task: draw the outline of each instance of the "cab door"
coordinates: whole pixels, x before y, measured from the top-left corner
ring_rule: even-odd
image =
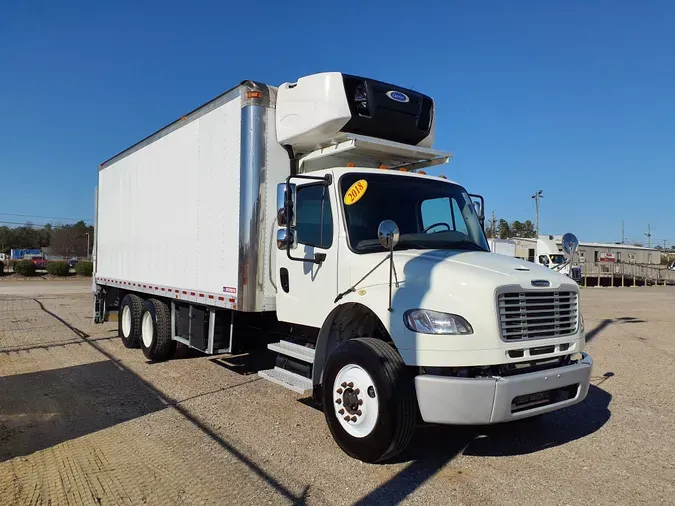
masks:
[[[278,243],[276,252],[277,286],[276,302],[278,320],[316,327],[321,327],[325,319],[335,305],[334,300],[337,295],[338,242],[337,214],[339,210],[337,204],[335,184],[330,184],[326,181],[306,180],[300,179],[295,187],[294,204],[295,219],[290,231],[293,237],[289,249]],[[281,235],[285,234],[285,226],[279,227]]]

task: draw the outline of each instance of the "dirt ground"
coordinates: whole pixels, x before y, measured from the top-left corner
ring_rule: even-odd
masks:
[[[123,504],[454,504],[477,505],[508,504],[672,504],[675,488],[675,430],[673,377],[675,373],[675,289],[668,287],[638,288],[592,288],[581,290],[589,350],[594,359],[593,385],[585,403],[537,419],[492,427],[420,427],[409,450],[394,462],[372,466],[347,458],[332,441],[321,413],[301,396],[259,379],[243,357],[187,355],[164,363],[148,363],[140,351],[125,349],[116,335],[116,322],[93,326],[88,282],[6,282],[0,283],[0,505]]]

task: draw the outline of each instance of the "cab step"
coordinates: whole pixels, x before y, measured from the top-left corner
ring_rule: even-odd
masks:
[[[258,372],[258,376],[262,378],[277,384],[301,394],[313,388],[312,380],[308,378],[278,367],[274,367],[273,369],[263,370]]]
[[[315,355],[315,349],[303,346],[287,341],[281,340],[280,342],[268,344],[267,348],[281,355],[285,355],[310,364],[313,364]]]

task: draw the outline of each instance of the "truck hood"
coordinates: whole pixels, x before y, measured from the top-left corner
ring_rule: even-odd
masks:
[[[501,363],[504,359],[504,343],[500,336],[497,302],[498,293],[530,291],[579,291],[576,283],[566,276],[533,263],[490,252],[441,250],[405,250],[394,252],[394,261],[399,281],[399,287],[392,286],[391,312],[389,308],[389,262],[385,262],[357,286],[355,293],[349,296],[352,301],[364,304],[371,308],[388,327],[399,350],[409,350],[407,363],[434,363],[438,354],[439,365],[456,355],[457,360],[469,363]],[[460,336],[415,334],[405,327],[403,315],[412,309],[424,309],[460,315],[472,326],[474,333]],[[355,262],[352,256],[351,276],[353,285],[386,256],[384,252],[371,255],[361,255]],[[477,350],[491,350],[488,355],[471,355]],[[507,343],[510,348],[523,346],[521,342]],[[559,339],[551,342],[563,342]]]
[[[502,285],[519,285],[525,289],[533,289],[532,280],[548,281],[548,288],[558,288],[561,284],[572,282],[569,278],[547,268],[530,262],[494,253],[475,251],[439,250],[405,250],[394,253],[394,263],[398,279],[402,286],[422,285],[431,290],[446,290],[451,287],[470,286],[474,288],[482,287],[493,290]],[[370,286],[389,283],[388,262],[381,266],[361,284]],[[372,266],[368,268],[359,262],[360,265],[352,267],[351,277],[353,283],[362,277]],[[374,258],[370,254],[362,258],[372,258],[373,265],[387,255],[383,253]]]

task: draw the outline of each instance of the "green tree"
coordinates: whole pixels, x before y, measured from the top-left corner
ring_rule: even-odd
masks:
[[[533,224],[530,220],[526,220],[523,225],[523,233],[522,237],[531,238],[535,238],[537,234]]]
[[[500,239],[507,239],[513,236],[511,230],[509,223],[504,219],[500,219],[498,223],[497,230],[497,234]]]

